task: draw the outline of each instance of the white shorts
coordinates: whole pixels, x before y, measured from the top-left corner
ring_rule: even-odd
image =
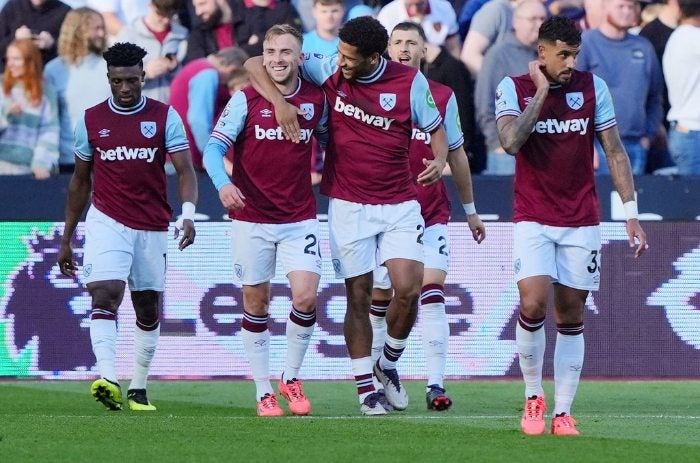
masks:
[[[307,271],[321,275],[320,237],[316,218],[287,224],[264,224],[233,220],[232,225],[232,251],[234,275],[236,280],[245,285],[255,285],[270,281],[275,275],[278,255],[286,276],[293,271]]]
[[[413,200],[391,205],[370,205],[350,202],[335,198],[330,198],[328,212],[330,247],[336,278],[345,279],[368,273],[387,260],[397,258],[413,260],[423,262],[423,250],[422,237],[424,233],[424,223],[418,202]]]
[[[119,280],[127,282],[131,291],[151,290],[164,292],[167,257],[167,231],[150,231],[133,229],[117,222],[91,205],[87,213],[85,227],[85,238],[82,279],[85,284],[108,280]]]
[[[543,225],[533,222],[517,222],[514,227],[514,270],[516,282],[532,276],[549,275],[554,281],[571,288],[598,291],[600,279],[601,238],[599,226],[571,227],[559,227]]]
[[[425,229],[423,237],[423,252],[424,268],[441,270],[447,273],[449,266],[449,243],[448,228],[446,224],[435,224]],[[373,278],[374,280],[373,287],[381,289],[389,289],[391,284],[386,267],[383,265],[374,270]]]

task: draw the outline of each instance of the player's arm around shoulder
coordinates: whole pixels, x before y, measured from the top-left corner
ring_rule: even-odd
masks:
[[[549,90],[549,82],[541,68],[541,63],[538,59],[529,63],[529,72],[537,91],[524,111],[519,112],[518,100],[513,81],[508,77],[504,78],[498,86],[496,97],[497,128],[500,144],[508,154],[515,155],[527,140],[538,118]],[[512,107],[514,111],[503,111],[503,108],[499,108],[499,104],[507,108]]]
[[[605,152],[612,181],[622,201],[626,217],[626,229],[629,239],[629,246],[635,248],[635,257],[639,257],[648,247],[646,235],[638,219],[638,209],[635,194],[634,182],[630,162],[621,140],[617,125],[598,132],[597,136]]]

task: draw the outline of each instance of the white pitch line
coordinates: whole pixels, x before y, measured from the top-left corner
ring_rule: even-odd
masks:
[[[379,416],[375,419],[405,420],[405,421],[462,420],[466,421],[473,420],[517,420],[520,416],[510,415],[459,415],[423,416],[411,416],[396,414],[390,414],[385,416]],[[619,419],[623,420],[642,419],[677,420],[700,420],[700,416],[672,415],[593,415],[577,414],[575,418],[588,420],[599,419]],[[196,416],[186,415],[167,415],[155,413],[147,415],[170,419],[188,419],[213,418],[227,420],[245,420],[256,419],[256,416],[223,416],[201,415]],[[358,416],[309,416],[299,417],[287,414],[286,418],[313,420],[357,420],[374,419],[376,417]],[[26,417],[64,419],[72,418],[81,419],[103,418],[108,415],[44,415],[22,414],[21,416]],[[144,414],[130,415],[128,411],[124,413],[109,413],[109,416],[117,416],[124,418],[143,419]],[[6,418],[13,415],[6,414]]]

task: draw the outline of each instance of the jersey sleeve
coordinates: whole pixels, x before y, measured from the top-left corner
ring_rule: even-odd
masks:
[[[74,154],[82,160],[88,162],[92,161],[93,153],[93,148],[89,142],[87,130],[85,122],[85,113],[83,113],[81,117],[76,122],[74,133]]]
[[[442,118],[437,108],[429,88],[428,82],[422,73],[418,72],[414,77],[411,88],[410,99],[412,119],[417,128],[422,131],[430,133],[434,131],[442,122]]]
[[[226,172],[223,160],[227,152],[244,128],[248,110],[247,105],[247,98],[243,92],[237,91],[230,99],[222,113],[203,151],[203,164],[217,191],[231,182]]]
[[[335,73],[338,69],[336,55],[332,55],[328,56],[317,53],[306,53],[302,65],[300,69],[302,77],[306,80],[320,87],[327,79]]]
[[[615,112],[611,95],[607,85],[604,80],[594,74],[593,76],[595,90],[596,102],[594,128],[596,132],[600,132],[616,125]]]
[[[189,149],[189,144],[187,139],[183,122],[176,110],[171,106],[168,111],[166,122],[166,135],[165,144],[168,153],[172,154],[184,151]]]
[[[458,108],[456,98],[454,93],[451,94],[446,107],[444,121],[443,121],[445,130],[447,135],[449,151],[453,151],[463,145],[464,141],[464,137],[460,121]]]
[[[322,116],[319,121],[315,129],[316,137],[320,144],[323,149],[325,149],[327,145],[329,137],[328,123],[329,117],[329,107],[328,103],[326,99],[324,99]]]
[[[509,77],[505,77],[499,84],[497,87],[495,97],[495,114],[496,120],[503,116],[512,116],[519,117],[522,113],[518,100],[517,92],[513,80]]]

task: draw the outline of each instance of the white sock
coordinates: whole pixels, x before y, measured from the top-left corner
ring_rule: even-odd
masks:
[[[370,311],[370,321],[373,334],[371,356],[373,361],[376,362],[381,355],[384,345],[387,331],[386,314],[390,300],[373,300]]]
[[[300,369],[311,339],[315,326],[315,311],[311,313],[307,314],[298,311],[293,308],[287,321],[286,328],[287,350],[285,367],[282,378],[284,380],[291,380],[298,377]]]
[[[134,368],[133,377],[130,384],[129,389],[147,389],[147,380],[150,366],[155,353],[159,338],[160,332],[160,324],[155,329],[148,331],[143,330],[136,325],[134,335]]]
[[[529,331],[525,329],[518,323],[516,326],[516,345],[519,356],[519,363],[525,384],[525,394],[526,398],[544,395],[542,384],[542,371],[546,342],[545,331],[543,325],[535,331]]]
[[[397,339],[392,337],[387,334],[383,351],[379,359],[379,365],[383,370],[392,369],[396,369],[396,364],[404,350],[407,343],[407,339]]]
[[[429,303],[421,306],[420,313],[422,324],[422,339],[425,355],[425,359],[428,378],[427,385],[431,385],[435,384],[442,388],[443,384],[446,362],[449,334],[449,326],[445,311],[445,307],[444,303]]]
[[[371,357],[364,357],[357,359],[351,359],[351,365],[357,388],[359,402],[361,405],[366,397],[375,391],[373,384],[373,361]]]
[[[256,401],[258,401],[267,394],[273,394],[274,392],[269,380],[269,354],[270,334],[268,329],[261,332],[252,332],[242,328],[241,333],[247,358],[250,364],[252,372],[252,377],[256,387]]]
[[[115,359],[117,336],[117,327],[114,315],[101,309],[93,309],[90,324],[90,334],[93,352],[96,358],[96,363],[98,371],[101,377],[118,384],[118,377],[116,371]],[[111,319],[107,318],[93,318],[97,316],[113,317]]]
[[[565,335],[557,332],[557,336],[554,357],[554,368],[555,400],[554,413],[555,415],[563,413],[570,415],[571,408],[580,378],[584,357],[585,349],[583,332],[576,335]]]

